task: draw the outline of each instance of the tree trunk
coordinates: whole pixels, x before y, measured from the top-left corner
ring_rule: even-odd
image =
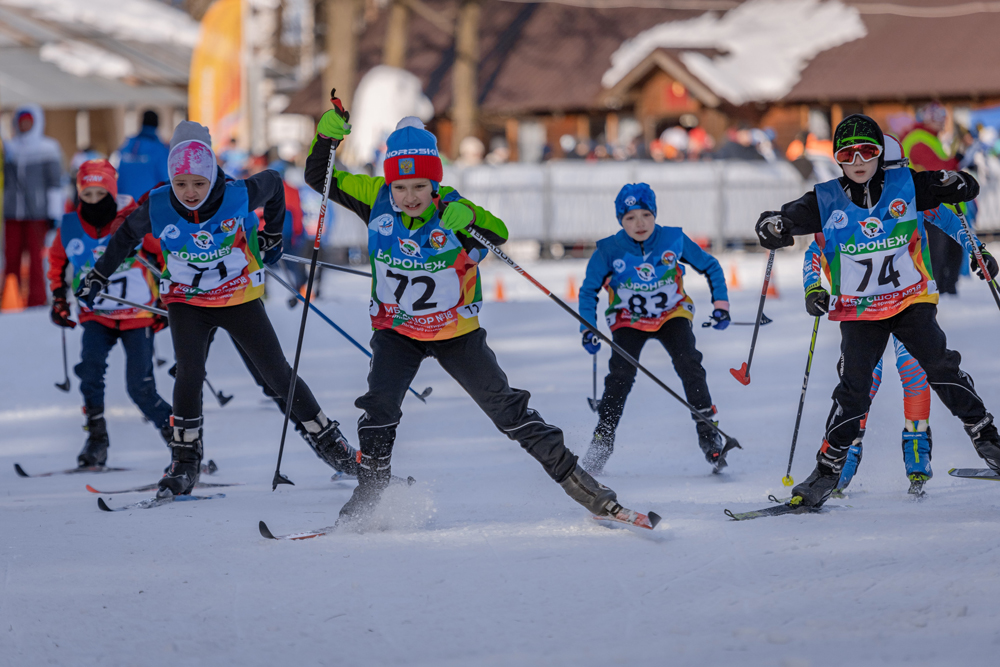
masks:
[[[456,56],[453,72],[453,97],[452,116],[454,124],[454,132],[451,153],[456,156],[462,139],[475,133],[477,118],[478,75],[479,53],[479,27],[481,11],[481,0],[462,0],[459,11],[456,29]]]
[[[323,83],[324,109],[329,107],[329,93],[332,88],[336,88],[338,96],[346,108],[350,107],[357,82],[357,39],[356,30],[364,0],[326,0],[326,51],[328,59],[323,75]]]
[[[409,27],[410,9],[400,0],[394,0],[391,5],[384,42],[383,59],[383,64],[399,68],[405,68],[407,48],[407,35]]]

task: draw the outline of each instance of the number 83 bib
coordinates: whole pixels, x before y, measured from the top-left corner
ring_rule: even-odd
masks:
[[[373,273],[373,282],[370,312],[374,329],[392,329],[411,338],[422,340],[442,340],[456,337],[479,328],[478,316],[482,303],[482,292],[476,263],[471,259],[454,233],[441,227],[437,215],[418,229],[411,232],[403,225],[402,215],[391,208],[389,187],[383,187],[373,207],[369,223],[369,251]],[[445,201],[455,201],[461,197],[454,191],[445,196]]]
[[[694,305],[683,289],[684,267],[678,262],[682,255],[684,238],[680,228],[662,227],[656,243],[645,255],[627,254],[612,261],[613,274],[608,281],[609,305],[606,311],[606,321],[612,331],[622,327],[628,327],[646,331],[657,331],[667,320],[677,317],[693,318]]]
[[[912,177],[907,169],[885,170],[885,183],[881,199],[871,211],[856,205],[847,197],[836,180],[817,185],[815,189],[821,216],[824,221],[822,251],[829,267],[832,292],[829,319],[839,321],[885,319],[898,313],[913,303],[924,302],[937,303],[937,291],[931,268],[922,214],[917,211]]]

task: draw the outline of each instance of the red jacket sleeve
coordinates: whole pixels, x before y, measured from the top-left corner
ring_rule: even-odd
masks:
[[[50,286],[50,290],[54,295],[57,290],[68,288],[65,279],[65,270],[68,260],[65,250],[61,241],[61,230],[57,230],[50,247],[48,251],[49,267],[47,274]]]
[[[958,167],[958,161],[955,157],[945,160],[940,159],[931,147],[924,143],[917,143],[911,148],[910,157],[911,166],[919,170],[931,171],[948,170],[956,170]]]

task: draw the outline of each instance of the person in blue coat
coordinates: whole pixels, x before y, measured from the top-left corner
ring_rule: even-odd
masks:
[[[129,138],[119,151],[118,182],[119,192],[130,196],[137,201],[146,193],[162,182],[169,181],[167,166],[169,149],[158,137],[157,130],[159,122],[158,115],[153,110],[146,110],[143,115],[142,128],[136,136]]]
[[[692,241],[680,228],[656,225],[656,195],[646,183],[624,185],[616,199],[616,214],[623,230],[600,241],[589,262],[579,297],[579,314],[595,327],[598,293],[602,287],[607,288],[609,300],[605,315],[614,342],[637,360],[647,340],[656,339],[666,349],[682,382],[688,402],[709,418],[717,413],[709,392],[701,353],[696,349],[692,323],[695,309],[693,301],[683,290],[684,262],[705,276],[710,284],[714,310],[711,318],[715,329],[725,329],[730,323],[728,296],[724,273],[718,261]],[[611,358],[603,396],[599,405],[599,421],[582,465],[591,474],[600,474],[613,450],[615,433],[636,375],[636,368],[615,351]],[[699,444],[707,460],[717,471],[726,465],[721,438],[708,424],[695,420]],[[584,349],[595,355],[600,348],[600,341],[582,325]]]

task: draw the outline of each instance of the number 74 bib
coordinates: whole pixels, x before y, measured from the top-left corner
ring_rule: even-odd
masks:
[[[867,297],[890,294],[910,287],[920,282],[922,277],[915,267],[906,244],[896,248],[862,255],[849,255],[844,253],[840,254],[840,287],[842,296]]]

